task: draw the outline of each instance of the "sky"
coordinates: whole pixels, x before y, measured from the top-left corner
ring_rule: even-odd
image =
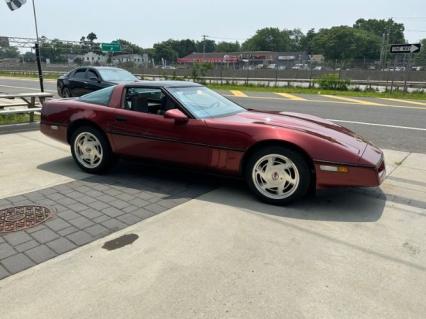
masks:
[[[174,1],[170,0],[158,0],[153,2],[137,0],[116,1],[110,0],[35,0],[38,19],[39,34],[51,39],[55,38],[78,41],[82,36],[92,32],[96,33],[100,42],[109,42],[118,38],[123,38],[146,48],[151,47],[154,43],[169,39],[182,39],[187,38],[198,40],[205,34],[217,41],[243,41],[254,34],[259,29],[265,27],[277,27],[281,29],[299,28],[305,32],[311,28],[330,27],[336,25],[351,25],[359,18],[385,18],[393,17],[396,21],[406,23],[406,38],[411,42],[416,42],[426,37],[426,0],[314,0],[294,1],[264,0],[260,1],[240,0],[217,0],[213,1],[193,0]],[[4,1],[0,0],[0,36],[35,37],[31,0],[18,10],[11,12]]]

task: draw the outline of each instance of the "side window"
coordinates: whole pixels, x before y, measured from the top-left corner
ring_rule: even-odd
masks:
[[[95,71],[91,70],[88,70],[86,74],[86,78],[89,79],[94,78],[98,79],[98,76]]]
[[[165,94],[163,93],[161,89],[151,88],[132,87],[127,89],[124,102],[124,108],[133,111],[153,114],[162,115],[169,109],[172,109],[177,107],[175,103]]]
[[[80,101],[93,104],[108,106],[110,102],[111,96],[115,86],[111,86],[106,88],[99,90],[93,92],[82,96],[79,99]]]
[[[77,70],[76,70],[74,74],[72,76],[73,79],[84,79],[85,77],[85,75],[86,69],[79,69]]]

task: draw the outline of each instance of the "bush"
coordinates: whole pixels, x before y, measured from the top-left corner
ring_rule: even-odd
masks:
[[[350,81],[348,80],[340,79],[338,74],[324,74],[326,75],[322,75],[319,79],[315,80],[315,83],[318,84],[318,85],[320,89],[329,90],[339,90],[344,91],[348,90],[348,86],[350,85]]]

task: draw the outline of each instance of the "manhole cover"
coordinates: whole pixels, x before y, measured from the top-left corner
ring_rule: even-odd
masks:
[[[35,206],[21,206],[8,208],[0,210],[0,233],[15,232],[24,229],[33,227],[42,223],[53,216],[53,214],[48,208],[40,206]]]

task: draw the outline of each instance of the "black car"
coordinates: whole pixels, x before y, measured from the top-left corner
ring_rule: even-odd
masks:
[[[58,78],[57,83],[57,87],[58,95],[62,97],[76,97],[110,86],[125,82],[135,82],[139,79],[127,71],[119,68],[111,67],[79,67]]]

